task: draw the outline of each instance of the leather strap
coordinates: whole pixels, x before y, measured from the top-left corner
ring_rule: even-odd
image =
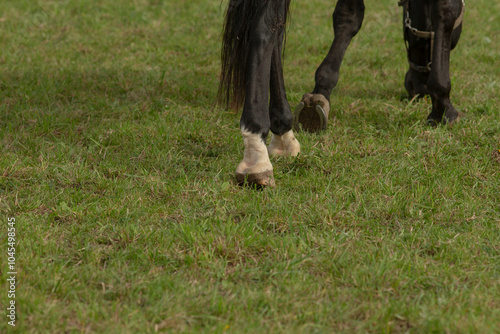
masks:
[[[404,28],[409,31],[414,35],[419,38],[426,39],[430,39],[430,60],[427,65],[423,66],[415,64],[410,60],[409,51],[409,47],[407,41],[407,37],[405,33],[405,40],[406,44],[408,61],[411,68],[419,72],[430,72],[431,70],[432,59],[434,44],[434,31],[422,31],[415,28],[411,26],[411,21],[409,17],[409,13],[408,9],[410,0],[402,0],[398,2],[398,6],[403,6],[404,11],[406,14],[404,21]],[[453,29],[454,30],[462,24],[464,16],[465,8],[465,0],[462,0],[462,9],[460,14],[455,21]]]

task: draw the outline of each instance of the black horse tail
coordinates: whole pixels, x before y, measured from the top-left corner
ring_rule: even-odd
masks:
[[[218,99],[219,103],[233,109],[238,109],[243,105],[245,94],[246,74],[247,70],[246,66],[252,40],[256,37],[254,28],[268,2],[273,2],[269,9],[272,10],[271,21],[278,25],[277,27],[286,25],[286,19],[289,7],[290,0],[230,0],[225,16],[224,28],[222,41],[221,62],[221,74],[218,92]]]

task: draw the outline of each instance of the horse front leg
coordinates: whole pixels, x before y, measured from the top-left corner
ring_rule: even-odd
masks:
[[[431,125],[436,125],[441,122],[444,124],[448,123],[452,123],[457,120],[459,114],[450,101],[451,81],[450,82],[449,63],[450,55],[453,40],[457,40],[459,38],[452,38],[454,25],[461,12],[463,5],[461,1],[447,0],[441,0],[433,4],[431,20],[435,30],[431,70],[427,81],[427,85],[432,102],[432,110],[428,117],[428,123]]]
[[[313,132],[319,130],[326,129],[327,116],[330,110],[330,96],[333,89],[337,84],[339,76],[340,67],[346,51],[352,39],[359,31],[363,22],[365,9],[363,0],[339,0],[336,5],[333,15],[333,19],[334,39],[327,55],[317,70],[315,76],[315,87],[312,93],[305,93],[295,112],[295,126],[298,128],[300,124],[304,130]]]
[[[429,94],[427,86],[430,70],[431,60],[432,28],[428,15],[430,8],[429,0],[407,0],[399,3],[403,6],[403,24],[404,38],[407,45],[407,57],[409,65],[404,84],[410,99],[416,96],[421,98]],[[421,31],[420,35],[412,31]]]

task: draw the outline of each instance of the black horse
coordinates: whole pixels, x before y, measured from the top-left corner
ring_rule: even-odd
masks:
[[[296,156],[299,152],[300,146],[293,133],[292,127],[315,131],[325,128],[330,106],[330,95],[338,80],[341,63],[350,42],[361,28],[365,9],[363,0],[338,0],[333,15],[334,40],[328,53],[315,73],[315,90],[304,95],[293,117],[286,97],[281,58],[290,0],[230,0],[226,14],[222,50],[222,66],[219,96],[221,100],[235,108],[244,105],[240,124],[245,146],[244,156],[236,171],[237,182],[263,186],[274,185],[273,168],[268,154]],[[458,117],[458,113],[451,103],[449,96],[451,88],[449,69],[450,52],[457,43],[461,32],[464,9],[463,0],[403,0],[398,3],[403,7],[403,26],[409,66],[405,79],[405,87],[411,97],[430,95],[432,100],[432,110],[428,117],[428,124],[453,123]],[[266,140],[269,130],[273,133],[270,144],[266,148]]]

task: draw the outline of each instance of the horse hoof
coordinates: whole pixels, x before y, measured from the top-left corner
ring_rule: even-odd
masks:
[[[249,132],[242,128],[242,136],[243,134],[245,148],[243,160],[239,164],[236,169],[236,181],[241,185],[245,185],[261,187],[268,186],[274,186],[273,167],[270,161],[267,148],[261,134]]]
[[[319,132],[327,129],[328,116],[330,108],[328,100],[323,95],[306,93],[302,100],[296,108],[294,114],[294,129],[297,131],[301,129],[308,132]]]
[[[435,127],[439,124],[447,125],[451,125],[459,121],[460,115],[458,111],[453,108],[451,109],[447,109],[445,113],[439,117],[440,116],[433,115],[432,113],[428,116],[427,121],[427,125],[434,127]]]
[[[443,119],[443,124],[448,124],[450,125],[455,123],[459,121],[460,115],[458,111],[453,108],[454,109],[447,109],[445,113],[445,115]]]
[[[274,187],[275,183],[272,170],[256,173],[250,173],[247,171],[239,172],[237,171],[235,175],[237,183],[241,186],[247,186],[260,188],[267,187]]]
[[[271,142],[268,147],[268,151],[269,155],[289,156],[296,157],[300,152],[300,144],[296,139],[294,135],[292,129],[286,133],[280,136],[281,135],[272,134]]]
[[[437,120],[432,118],[428,118],[426,122],[427,125],[431,127],[437,127],[440,122],[440,121]]]

